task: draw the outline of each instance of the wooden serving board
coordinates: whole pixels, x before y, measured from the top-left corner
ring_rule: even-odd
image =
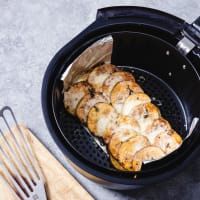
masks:
[[[47,183],[47,190],[48,200],[93,200],[93,198],[77,181],[55,158],[45,147],[32,133],[30,130],[21,126],[23,131],[27,134],[32,146],[40,165]],[[0,179],[0,200],[16,200],[16,198],[13,194],[13,193],[5,183],[1,177]],[[2,143],[1,139],[0,143]],[[17,130],[16,133],[17,135]]]

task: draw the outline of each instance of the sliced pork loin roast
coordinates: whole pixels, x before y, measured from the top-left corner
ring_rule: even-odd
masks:
[[[81,121],[87,124],[88,128],[94,136],[101,137],[107,145],[107,148],[110,155],[111,162],[115,168],[124,171],[137,171],[141,170],[142,164],[149,161],[157,160],[174,151],[182,144],[182,139],[179,134],[174,131],[168,121],[162,118],[159,108],[152,104],[150,98],[135,81],[135,79],[131,73],[119,70],[118,68],[111,64],[105,64],[94,68],[80,75],[75,79],[73,84],[64,92],[64,104],[67,111],[74,115],[76,114]]]

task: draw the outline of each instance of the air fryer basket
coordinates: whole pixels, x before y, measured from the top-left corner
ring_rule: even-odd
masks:
[[[137,81],[160,109],[163,116],[171,123],[173,128],[185,138],[188,132],[193,119],[200,116],[200,108],[199,104],[200,94],[200,65],[199,58],[200,50],[196,46],[187,56],[177,50],[176,45],[182,37],[181,32],[184,28],[186,24],[182,20],[158,11],[148,9],[131,7],[121,8],[109,8],[99,12],[97,21],[62,49],[54,58],[50,64],[46,73],[43,84],[42,95],[43,109],[46,121],[54,138],[60,147],[67,156],[79,169],[83,174],[92,179],[113,188],[131,188],[141,186],[158,181],[175,173],[187,162],[192,155],[199,147],[200,135],[199,137],[200,126],[198,124],[190,138],[184,142],[179,149],[163,159],[144,165],[141,172],[120,172],[113,168],[106,153],[97,145],[93,138],[78,120],[65,111],[63,103],[63,84],[60,80],[60,76],[69,64],[86,48],[99,39],[111,34],[113,38],[113,44],[112,63],[130,72],[135,76]],[[122,10],[133,15],[134,21],[128,16],[123,17],[118,13]],[[148,21],[149,15],[155,20],[150,23]],[[117,16],[111,17],[113,13],[117,13]],[[144,20],[143,24],[140,20]]]

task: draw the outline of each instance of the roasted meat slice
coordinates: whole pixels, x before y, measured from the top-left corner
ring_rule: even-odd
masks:
[[[160,111],[159,110],[154,104],[150,103],[145,103],[147,104],[142,104],[138,106],[136,106],[132,113],[129,115],[132,117],[139,123],[141,129],[141,133],[145,132],[147,128],[148,128],[153,124],[154,120],[155,120],[161,117]]]
[[[104,95],[110,99],[111,92],[115,85],[120,82],[122,81],[126,81],[130,80],[135,81],[135,79],[131,73],[122,71],[118,71],[120,72],[115,72],[113,73],[106,79],[105,80],[102,87],[102,92],[103,90]]]
[[[107,102],[106,98],[100,93],[91,93],[86,95],[81,99],[81,100],[78,105],[76,110],[76,114],[78,117],[82,122],[86,122],[87,120],[88,114],[91,108],[96,104],[101,102],[104,103],[102,102]]]
[[[126,171],[122,166],[116,159],[111,156],[113,155],[110,155],[110,160],[113,166],[117,169],[122,171]]]
[[[140,132],[140,128],[137,122],[137,121],[130,117],[126,116],[122,116],[120,115],[114,123],[108,125],[106,129],[106,131],[104,135],[104,139],[105,143],[109,143],[113,135],[116,134],[122,133],[123,134],[118,136],[124,137],[125,135],[129,135],[130,134],[134,135]],[[122,135],[124,134],[124,136]]]
[[[151,161],[158,160],[165,156],[165,154],[159,147],[153,146],[148,146],[144,148],[136,152],[136,153],[133,158],[132,163],[132,170],[135,171],[140,171],[142,167],[142,163]]]
[[[94,68],[91,72],[88,77],[88,83],[92,85],[92,87],[96,90],[94,91],[102,92],[102,86],[104,82],[107,78],[108,77],[114,72],[116,72],[118,70],[114,65],[110,64],[105,64]]]
[[[132,113],[133,113],[137,106],[148,103],[152,102],[151,101],[150,97],[144,93],[137,93],[133,94],[129,96],[128,97],[125,101],[122,109],[122,114],[125,115],[130,115],[130,117]]]
[[[148,127],[144,133],[144,134],[149,140],[151,144],[154,144],[154,141],[157,136],[161,133],[169,133],[171,131],[171,127],[168,121],[162,118],[158,118],[160,119],[153,120],[155,121]]]
[[[172,129],[170,133],[163,132],[156,136],[158,137],[155,138],[154,145],[158,147],[159,147],[167,154],[168,154],[174,151],[179,148],[182,143],[182,139],[178,133],[177,133],[173,130]]]
[[[131,80],[132,81],[124,81],[117,83],[114,87],[111,92],[111,97],[110,95],[111,102],[113,106],[118,112],[119,113],[121,113],[123,105],[128,96],[129,96],[134,93],[142,93],[143,91],[139,85],[135,82]]]
[[[87,124],[89,129],[95,136],[102,137],[104,136],[106,129],[108,125],[109,124],[114,122],[111,121],[115,121],[118,115],[115,110],[110,104],[106,103],[97,103],[91,108],[88,114]]]
[[[119,151],[118,159],[122,166],[126,169],[131,171],[132,169],[132,164],[133,158],[137,151],[138,151],[149,145],[149,141],[148,140],[145,136],[139,135],[137,136],[132,138],[125,142],[120,146]]]
[[[119,132],[113,135],[111,139],[108,147],[109,151],[114,158],[117,159],[118,159],[119,155],[119,150],[122,144],[127,141],[131,138],[136,137],[137,135],[137,133],[132,131],[130,132]]]
[[[83,97],[84,96],[90,93],[91,87],[87,82],[79,82],[70,86],[68,90],[64,92],[64,105],[67,111],[74,115],[76,110],[76,108],[78,104]]]

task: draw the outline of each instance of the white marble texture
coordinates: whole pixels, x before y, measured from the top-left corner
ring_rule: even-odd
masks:
[[[191,23],[200,13],[200,0],[138,0],[110,0],[105,1],[95,0],[26,0],[0,0],[0,107],[7,105],[11,106],[14,110],[19,120],[25,122],[35,133],[50,150],[64,165],[86,188],[97,200],[122,200],[135,199],[139,200],[170,199],[195,200],[199,199],[200,193],[200,158],[193,162],[190,167],[186,168],[185,171],[168,181],[143,189],[135,191],[114,191],[106,189],[88,180],[76,172],[64,159],[64,157],[52,139],[48,131],[43,118],[40,99],[41,91],[41,85],[44,73],[49,62],[56,52],[65,44],[71,40],[74,36],[80,32],[95,19],[96,11],[98,8],[117,5],[133,5],[149,7],[160,9],[178,16]]]

